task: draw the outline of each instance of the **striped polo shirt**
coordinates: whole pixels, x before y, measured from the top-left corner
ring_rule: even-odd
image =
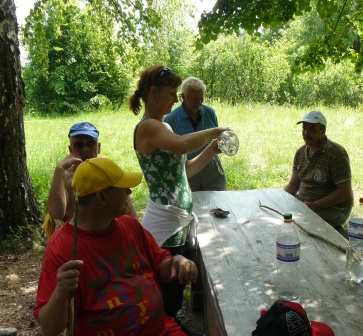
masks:
[[[298,149],[294,158],[293,171],[298,173],[300,181],[300,186],[297,197],[303,201],[313,202],[323,198],[337,189],[336,185],[340,183],[351,179],[351,171],[349,157],[344,147],[325,138],[320,149],[315,152],[311,158],[309,154],[309,146],[305,145]],[[349,198],[335,205],[336,208],[345,209],[353,207],[353,194]]]

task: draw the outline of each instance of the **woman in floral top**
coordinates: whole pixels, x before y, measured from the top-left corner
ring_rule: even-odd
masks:
[[[144,112],[141,121],[136,125],[134,133],[134,148],[145,179],[149,189],[149,198],[142,224],[155,238],[159,245],[169,250],[173,255],[186,253],[193,220],[192,208],[193,204],[191,191],[188,184],[188,178],[199,172],[214,155],[220,153],[216,139],[221,132],[230,129],[226,126],[214,128],[181,136],[174,134],[169,125],[163,122],[163,117],[171,111],[173,105],[178,102],[177,92],[182,79],[170,69],[158,64],[146,69],[141,73],[137,89],[130,99],[130,108],[136,116],[141,112],[141,100],[144,105]],[[184,286],[175,281],[162,288],[165,312],[169,316],[175,316],[182,305]],[[210,143],[200,155],[191,160],[187,160],[186,154],[197,150],[208,143]]]

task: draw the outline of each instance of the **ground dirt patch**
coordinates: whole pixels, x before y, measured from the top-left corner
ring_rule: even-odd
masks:
[[[44,247],[35,247],[25,252],[14,255],[14,254],[0,255],[0,328],[16,328],[18,331],[17,336],[34,336],[43,335],[38,325],[33,316],[32,310],[35,305],[35,300]],[[183,308],[180,313],[180,318],[185,325],[192,330],[204,335],[205,331],[203,312],[195,312],[191,310],[190,302],[186,294]]]

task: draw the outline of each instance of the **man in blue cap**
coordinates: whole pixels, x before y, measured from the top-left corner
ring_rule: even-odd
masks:
[[[43,225],[46,234],[49,238],[54,231],[56,226],[61,224],[69,218],[75,212],[75,206],[74,193],[71,185],[74,173],[80,163],[88,159],[96,158],[100,152],[101,145],[98,141],[99,133],[95,126],[88,122],[80,122],[71,127],[68,135],[70,143],[68,147],[70,153],[61,161],[57,164],[54,173],[48,198],[47,208],[48,214]],[[137,213],[129,196],[128,205],[128,210],[127,214],[137,219]]]

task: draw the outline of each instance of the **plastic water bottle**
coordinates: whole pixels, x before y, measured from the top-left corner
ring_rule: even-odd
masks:
[[[218,146],[222,152],[229,156],[233,156],[234,155],[238,152],[239,146],[239,140],[237,136],[234,132],[230,131],[224,131],[217,137]]]
[[[363,196],[359,200],[359,204],[354,207],[350,216],[348,230],[349,241],[346,252],[346,263],[345,276],[346,280],[353,281],[360,283],[363,279]]]
[[[279,231],[276,242],[277,262],[277,283],[276,285],[279,299],[289,301],[299,302],[300,298],[300,280],[299,271],[300,249],[300,239],[298,230],[292,220],[292,214],[288,213],[284,215],[284,222]]]

